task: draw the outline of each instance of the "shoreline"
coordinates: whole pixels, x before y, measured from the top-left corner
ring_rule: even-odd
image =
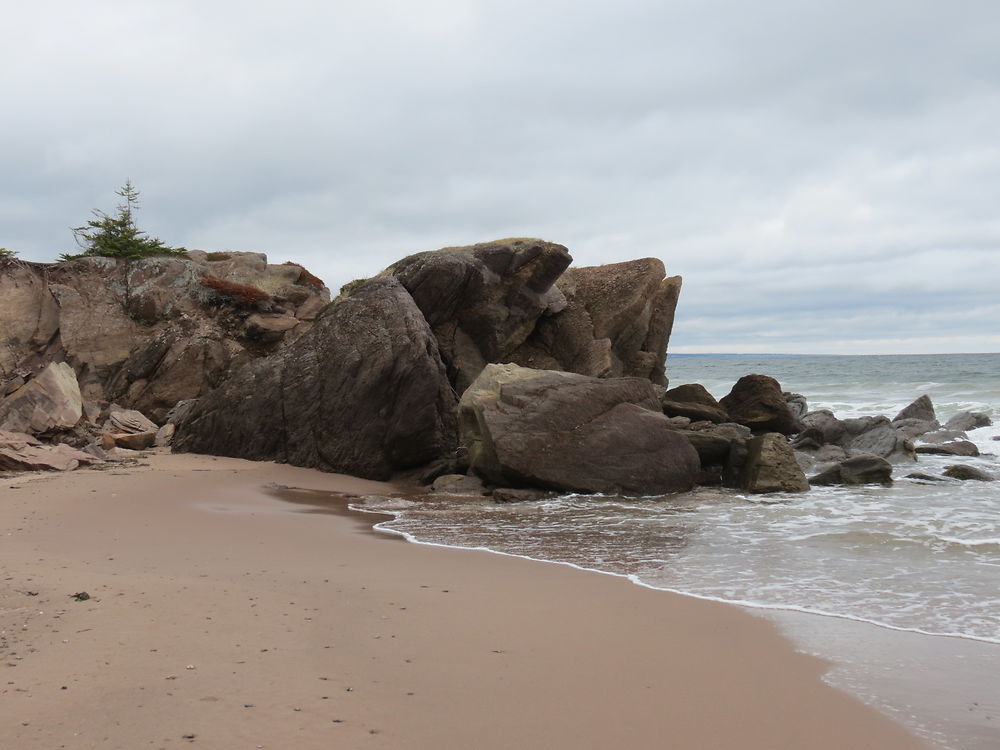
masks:
[[[774,625],[737,608],[637,586],[619,577],[502,555],[423,544],[398,544],[402,537],[371,530],[371,524],[277,499],[263,488],[273,481],[326,492],[389,494],[389,485],[287,466],[202,456],[157,454],[136,468],[4,479],[0,496],[6,572],[0,595],[5,660],[1,713],[17,748],[178,746],[187,742],[213,748],[368,746],[375,748],[492,747],[601,748],[617,745],[638,748],[877,748],[884,750],[930,747],[888,718],[821,681],[828,663],[796,652]],[[88,590],[91,600],[76,603],[69,595]]]

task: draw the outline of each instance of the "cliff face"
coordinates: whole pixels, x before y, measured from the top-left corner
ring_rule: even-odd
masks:
[[[93,256],[59,264],[37,264],[11,260],[0,262],[0,395],[11,391],[53,362],[65,361],[75,370],[85,401],[111,400],[138,409],[160,422],[178,400],[199,397],[222,382],[232,370],[251,359],[269,353],[306,331],[329,299],[329,290],[301,266],[268,264],[265,255],[254,253],[212,253],[191,251],[186,258],[168,257],[128,261]]]

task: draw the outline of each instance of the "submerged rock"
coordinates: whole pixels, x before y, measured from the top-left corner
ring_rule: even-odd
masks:
[[[497,486],[523,486],[589,493],[658,494],[690,490],[701,465],[692,445],[672,427],[660,410],[656,393],[650,381],[638,378],[601,379],[563,372],[534,370],[513,365],[488,365],[460,401],[461,442],[467,447],[471,469]]]
[[[948,466],[943,473],[947,477],[960,480],[989,481],[994,481],[994,477],[985,471],[973,466],[959,464]]]
[[[852,485],[873,484],[892,485],[892,465],[883,457],[872,455],[856,455],[843,461],[810,478],[809,483],[813,485]]]

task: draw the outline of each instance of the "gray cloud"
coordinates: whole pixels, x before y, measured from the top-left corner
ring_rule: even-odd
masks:
[[[991,2],[868,1],[739,3],[624,0],[616,3],[368,0],[245,4],[225,1],[122,5],[105,0],[84,6],[52,0],[9,11],[0,94],[7,105],[1,135],[0,244],[42,261],[73,248],[68,227],[84,220],[92,207],[113,208],[115,188],[129,176],[143,192],[142,225],[173,245],[266,251],[274,260],[301,260],[333,286],[364,276],[411,252],[505,236],[538,236],[565,243],[582,265],[653,255],[686,278],[672,346],[677,351],[1000,351],[994,290],[1000,275],[1000,225],[994,197],[1000,193],[1000,56],[994,40],[1000,8]]]

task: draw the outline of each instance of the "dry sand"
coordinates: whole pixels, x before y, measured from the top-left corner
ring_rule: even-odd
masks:
[[[739,609],[645,589],[615,577],[486,553],[417,545],[368,530],[373,518],[330,514],[280,500],[262,488],[272,482],[310,489],[386,493],[390,486],[285,466],[197,456],[155,455],[141,468],[0,479],[0,563],[0,748],[23,750],[66,748],[267,748],[272,750],[380,748],[415,749],[565,748],[815,750],[889,750],[926,747],[888,719],[821,682],[824,663],[796,653],[771,625]],[[70,595],[83,590],[93,598],[77,602]]]

